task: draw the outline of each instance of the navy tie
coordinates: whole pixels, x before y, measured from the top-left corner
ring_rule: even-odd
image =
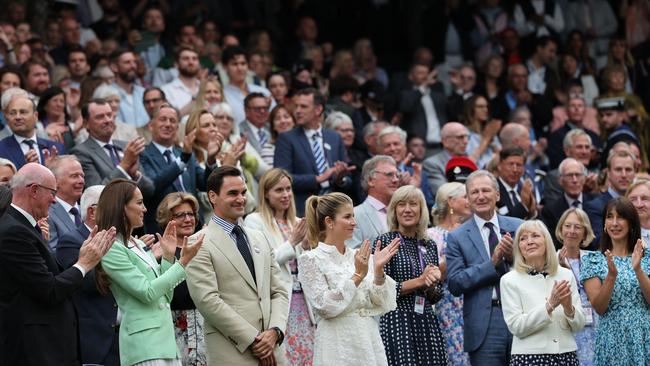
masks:
[[[41,229],[38,224],[38,222],[34,227],[40,237],[43,238],[43,234]]]
[[[574,202],[573,200],[572,207],[576,208],[580,208],[580,206],[581,202],[579,200],[575,200]]]
[[[116,148],[115,145],[106,143],[104,146],[108,151],[114,166],[116,167],[119,165],[120,161],[118,153]]]
[[[71,209],[70,207],[69,213],[73,215],[74,217],[75,226],[78,227],[81,223],[81,216],[79,211],[76,207],[72,207]]]
[[[255,283],[256,283],[255,270],[253,261],[251,253],[243,230],[239,225],[235,225],[233,229],[233,233],[235,234],[236,238],[237,247],[247,265]]]
[[[495,229],[494,224],[490,222],[486,222],[484,226],[488,228],[490,231],[488,238],[488,241],[490,249],[490,258],[494,252],[495,249],[499,242],[498,236],[497,235],[494,229]],[[497,298],[500,299],[500,281],[497,281],[497,282],[495,286],[496,290]],[[503,267],[506,265],[502,262],[498,267]]]
[[[162,154],[165,156],[166,160],[169,165],[174,164],[176,164],[173,157],[172,153],[173,152],[169,149]],[[175,180],[174,183],[178,186],[180,191],[185,191],[185,189],[182,183],[179,175]]]

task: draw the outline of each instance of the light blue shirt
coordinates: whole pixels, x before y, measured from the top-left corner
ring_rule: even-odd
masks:
[[[136,127],[141,127],[146,125],[149,121],[149,117],[144,107],[143,101],[144,89],[141,85],[133,84],[133,93],[129,94],[116,84],[112,84],[117,90],[120,97],[120,108],[118,112],[118,118],[125,123],[133,125]]]

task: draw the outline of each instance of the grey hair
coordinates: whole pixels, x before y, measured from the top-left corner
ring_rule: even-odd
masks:
[[[579,164],[583,169],[583,175],[587,176],[588,172],[587,168],[581,163],[575,159],[573,158],[568,157],[563,160],[559,165],[558,170],[560,174],[561,175],[562,175],[565,168],[568,164],[573,163]]]
[[[13,172],[15,175],[17,171],[17,170],[14,164],[14,163],[9,160],[4,158],[0,158],[0,167],[2,166],[6,166],[10,168]]]
[[[88,208],[93,205],[97,204],[100,196],[105,186],[103,185],[94,185],[86,188],[81,197],[80,202],[81,216],[84,221],[86,220],[87,212]]]
[[[6,90],[6,91],[2,93],[2,97],[0,99],[0,104],[3,111],[7,108],[9,104],[14,97],[22,96],[29,99],[29,95],[27,91],[21,88],[15,87],[13,87]],[[36,110],[36,108],[33,109]]]
[[[526,127],[518,123],[510,122],[503,126],[499,135],[499,140],[504,144],[504,150],[506,146],[515,146],[512,141],[518,137],[526,135],[529,133]]]
[[[363,129],[362,134],[363,132],[363,137],[366,138],[371,136],[375,134],[375,129],[376,131],[377,126],[383,126],[384,128],[389,126],[388,122],[377,120],[379,121],[374,121],[367,124]]]
[[[334,130],[341,126],[342,124],[346,123],[353,124],[351,118],[346,114],[342,112],[337,111],[328,115],[324,123],[325,128],[329,129]]]
[[[389,163],[396,167],[396,162],[392,157],[385,155],[376,155],[364,163],[362,169],[361,186],[365,193],[368,189],[368,182],[370,178],[375,172],[377,166],[381,163]]]
[[[590,145],[594,144],[593,143],[591,137],[584,130],[578,129],[573,129],[567,133],[563,141],[563,148],[566,149],[571,148],[573,145],[573,139],[576,137],[583,136],[587,136]]]
[[[488,177],[490,180],[492,184],[495,191],[499,192],[499,188],[497,180],[493,174],[486,170],[478,170],[473,172],[468,176],[466,181],[465,184],[468,194],[469,194],[469,187],[472,181],[477,178],[484,177]]]
[[[449,206],[448,202],[449,198],[454,198],[466,194],[466,186],[458,182],[448,182],[439,187],[436,193],[436,201],[435,206],[431,212],[433,224],[435,226],[439,225],[449,213]]]
[[[382,137],[390,134],[396,133],[400,136],[400,141],[404,144],[406,144],[407,137],[407,133],[402,129],[400,127],[394,126],[389,126],[384,128],[379,132],[379,133],[377,137],[377,143],[380,147],[381,145],[381,139]]]
[[[105,99],[111,97],[116,96],[121,99],[118,91],[114,86],[105,84],[101,84],[101,85],[97,87],[93,93],[92,98],[95,99]]]
[[[11,188],[14,193],[17,189],[21,189],[25,187],[36,183],[38,184],[42,182],[45,178],[45,173],[41,170],[35,170],[33,169],[29,171],[20,171],[12,178],[11,183]]]
[[[81,164],[77,156],[69,154],[71,155],[61,155],[54,158],[48,165],[48,167],[52,172],[56,180],[58,181],[60,174],[64,174],[63,167],[63,163],[66,161],[73,161]]]
[[[231,117],[233,117],[232,107],[230,107],[227,103],[223,102],[222,103],[218,103],[210,107],[209,112],[214,115],[220,114],[224,114],[224,113]]]

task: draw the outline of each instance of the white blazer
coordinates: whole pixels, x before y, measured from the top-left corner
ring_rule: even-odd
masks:
[[[271,243],[273,254],[282,271],[282,278],[286,283],[286,287],[289,294],[289,301],[291,301],[293,285],[293,279],[289,265],[289,261],[298,257],[304,252],[300,245],[293,246],[289,241],[285,241],[277,224],[274,221],[275,230],[272,230],[266,226],[260,213],[255,212],[248,215],[244,221],[244,226],[249,228],[264,232]],[[316,324],[311,306],[308,301],[306,303],[312,324]]]
[[[580,331],[585,325],[585,314],[582,307],[575,278],[569,269],[558,266],[557,274],[544,276],[539,274],[533,276],[513,270],[501,277],[500,287],[503,315],[508,328],[513,335],[512,354],[555,354],[576,351],[577,347],[573,333]],[[549,317],[546,308],[546,300],[550,295],[555,281],[566,280],[570,282],[572,301],[575,311],[573,319],[569,319],[564,313],[562,306],[558,306]]]

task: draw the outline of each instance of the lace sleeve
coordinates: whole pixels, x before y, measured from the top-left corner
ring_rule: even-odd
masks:
[[[396,299],[396,285],[394,280],[390,276],[386,275],[385,282],[381,286],[375,285],[373,282],[369,287],[368,293],[370,298],[371,303],[375,306],[373,309],[368,309],[372,316],[378,316],[389,312],[395,310],[397,306]]]
[[[301,256],[298,262],[299,267],[298,274],[305,296],[316,313],[324,319],[333,318],[339,315],[353,302],[357,289],[351,278],[341,277],[339,283],[329,283],[325,275],[321,270],[318,264],[318,260],[313,253],[309,252]]]

